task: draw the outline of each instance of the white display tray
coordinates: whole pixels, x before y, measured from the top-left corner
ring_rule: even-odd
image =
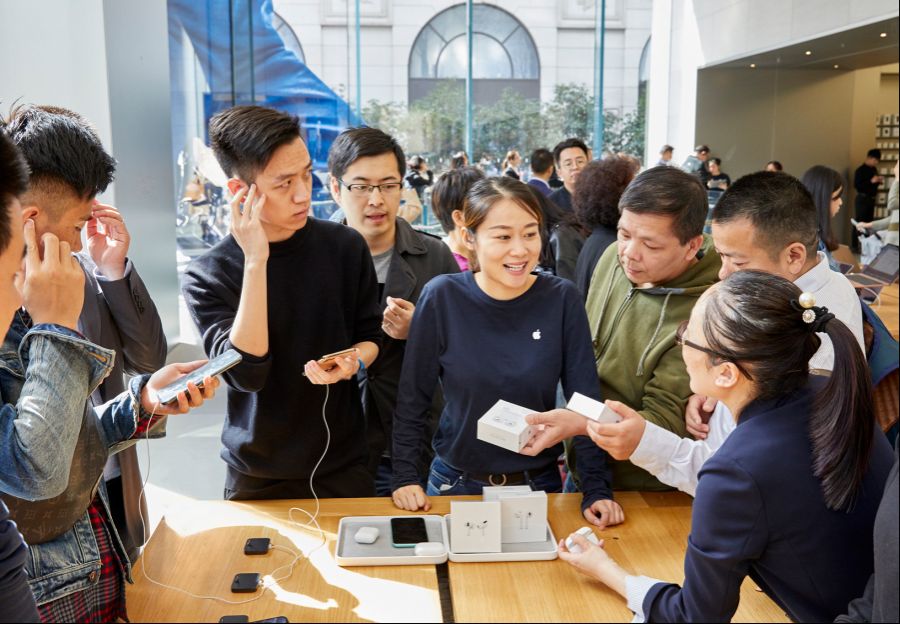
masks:
[[[335,562],[341,566],[370,566],[440,564],[446,562],[448,558],[447,552],[438,556],[416,556],[413,548],[397,548],[392,545],[390,522],[391,518],[412,516],[362,516],[341,518],[338,529],[338,536],[335,551]],[[437,515],[414,516],[425,520],[429,541],[442,542],[449,551],[449,535],[443,519]],[[373,544],[359,544],[354,539],[357,529],[369,526],[379,529],[379,536]]]
[[[453,562],[493,562],[551,560],[558,558],[558,549],[557,540],[548,522],[547,529],[547,539],[543,542],[513,543],[503,543],[501,552],[481,553],[455,553],[452,549],[452,545],[448,537],[449,551],[449,560]],[[445,524],[445,535],[450,536],[451,514],[446,514],[444,518]]]

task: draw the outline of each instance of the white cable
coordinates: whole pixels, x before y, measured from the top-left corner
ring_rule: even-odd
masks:
[[[326,410],[330,392],[330,385],[325,385],[325,397],[322,408],[322,420],[325,427],[326,435],[326,444],[322,454],[312,470],[309,480],[310,490],[315,500],[315,511],[312,515],[307,511],[298,507],[291,507],[288,512],[288,517],[290,521],[300,527],[313,528],[313,524],[315,529],[319,532],[323,542],[316,547],[306,556],[309,558],[316,552],[327,544],[327,539],[325,534],[318,522],[317,518],[320,512],[320,502],[314,488],[314,476],[321,464],[325,458],[330,446],[331,436],[330,428],[327,421]],[[295,510],[303,513],[311,519],[303,524],[293,519],[292,515]]]
[[[316,503],[315,513],[311,514],[302,508],[293,507],[288,510],[288,520],[298,526],[310,528],[314,525],[323,541],[306,556],[302,551],[298,554],[288,548],[277,545],[271,545],[271,549],[280,550],[295,556],[290,563],[276,568],[270,575],[272,583],[265,581],[261,581],[262,592],[255,597],[239,601],[234,601],[215,596],[198,595],[183,589],[160,582],[150,576],[146,570],[147,549],[145,549],[140,558],[141,568],[145,578],[150,582],[158,586],[175,591],[194,598],[204,600],[212,600],[228,604],[236,605],[249,603],[259,599],[263,596],[266,589],[271,589],[272,585],[288,578],[292,575],[297,562],[305,556],[309,558],[314,553],[327,544],[327,539],[317,520],[320,510],[320,501],[315,491],[313,482],[314,476],[329,450],[331,438],[331,434],[326,415],[326,410],[330,392],[330,385],[325,385],[326,391],[322,409],[322,418],[326,432],[326,444],[323,452],[311,473],[309,482],[311,491]],[[149,437],[152,421],[156,414],[155,406],[150,417],[150,424],[147,428],[145,438],[147,453],[147,472],[142,484],[138,502],[140,519],[142,523],[143,543],[147,543],[147,523],[143,515],[142,502],[145,498],[145,489],[149,479],[151,468]],[[301,523],[293,519],[292,515],[294,511],[302,512],[311,519],[307,522]],[[276,576],[277,572],[285,567],[289,568],[287,574],[282,576]]]

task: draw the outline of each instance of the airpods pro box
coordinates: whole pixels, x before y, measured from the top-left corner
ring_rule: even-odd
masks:
[[[603,403],[576,392],[573,394],[566,407],[570,410],[597,422],[612,424],[621,421],[621,417],[615,412]]]
[[[534,410],[522,407],[499,399],[477,422],[477,438],[481,440],[511,451],[517,453],[526,445],[532,434],[532,427],[525,420],[526,415],[535,413]]]
[[[483,501],[499,501],[501,506],[501,540],[502,544],[541,542],[546,539],[548,501],[545,491],[532,491],[529,486],[508,486],[504,487],[485,487],[483,491]]]

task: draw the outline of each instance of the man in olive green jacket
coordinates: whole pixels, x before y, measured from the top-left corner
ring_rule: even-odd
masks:
[[[684,408],[691,391],[680,347],[675,344],[675,333],[680,323],[687,320],[698,297],[715,282],[721,265],[710,238],[702,233],[707,211],[707,193],[697,179],[674,167],[655,167],[639,175],[626,190],[619,203],[618,241],[606,250],[593,273],[586,304],[603,398],[618,401],[638,411],[646,420],[685,436]],[[586,519],[597,524],[593,506],[597,499],[596,493],[603,490],[601,451],[587,436],[576,436],[569,446],[568,463],[584,495],[582,506]],[[628,490],[658,490],[669,489],[650,474],[627,461],[606,460],[613,468],[613,488]]]

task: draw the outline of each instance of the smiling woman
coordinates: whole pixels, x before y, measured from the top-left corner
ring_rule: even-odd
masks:
[[[435,277],[423,290],[411,325],[400,383],[400,393],[394,418],[392,499],[400,509],[430,509],[428,496],[478,494],[488,484],[526,484],[537,490],[560,492],[562,484],[555,460],[562,451],[561,443],[527,456],[476,439],[477,420],[499,400],[506,400],[543,415],[554,410],[559,382],[568,399],[575,391],[599,400],[599,384],[594,368],[587,320],[579,293],[572,282],[552,275],[532,274],[540,253],[542,215],[535,196],[526,184],[506,177],[478,180],[469,191],[463,212],[465,240],[478,262],[473,272]],[[435,455],[424,490],[416,461],[424,441],[422,425],[439,382],[446,402],[433,443]],[[623,514],[608,489],[600,495],[590,519],[600,526],[622,522]],[[601,474],[606,470],[602,453],[595,467]]]

